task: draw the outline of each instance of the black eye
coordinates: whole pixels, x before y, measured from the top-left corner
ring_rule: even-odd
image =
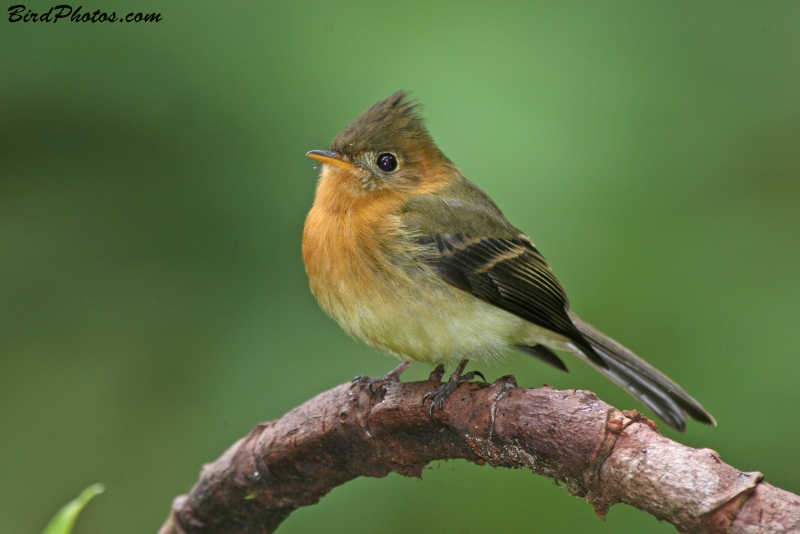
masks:
[[[377,160],[377,164],[379,168],[385,172],[390,172],[396,169],[398,164],[396,158],[393,154],[387,153],[383,153],[378,156]]]

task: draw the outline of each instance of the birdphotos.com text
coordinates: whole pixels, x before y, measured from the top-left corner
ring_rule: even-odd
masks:
[[[104,22],[159,22],[162,18],[160,13],[149,13],[133,12],[117,15],[116,11],[108,12],[98,10],[94,11],[84,10],[83,6],[57,5],[46,11],[38,12],[29,9],[24,5],[15,5],[8,8],[9,17],[8,21],[12,23],[19,22],[40,22],[44,23],[71,22],[97,23]]]

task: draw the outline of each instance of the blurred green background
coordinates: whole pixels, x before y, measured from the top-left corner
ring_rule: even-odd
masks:
[[[800,494],[800,2],[542,2],[358,3],[312,2],[139,2],[85,4],[85,10],[161,12],[158,24],[0,23],[0,533],[38,533],[57,509],[90,483],[103,482],[108,490],[87,508],[77,525],[77,534],[155,532],[167,515],[172,498],[191,489],[202,466],[261,421],[276,418],[318,393],[360,374],[383,375],[397,362],[349,339],[318,307],[307,286],[299,249],[304,218],[312,203],[317,171],[304,152],[323,147],[362,110],[398,89],[411,89],[425,105],[431,132],[445,153],[496,200],[510,220],[531,235],[567,288],[574,310],[675,378],[718,418],[718,429],[691,423],[685,435],[663,432],[690,446],[711,448],[740,470],[760,470],[770,483]],[[422,479],[359,479],[335,490],[318,505],[299,510],[284,523],[280,532],[674,532],[671,526],[624,505],[613,507],[605,523],[563,488],[530,473],[450,462],[431,465]],[[513,372],[522,386],[590,389],[620,408],[645,408],[573,357],[567,376],[520,354],[495,367],[475,366],[491,378]],[[403,378],[420,379],[431,370],[420,365]],[[27,7],[41,12],[54,5],[40,2]]]

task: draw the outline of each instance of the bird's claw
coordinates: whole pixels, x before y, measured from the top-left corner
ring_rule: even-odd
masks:
[[[351,392],[355,386],[365,386],[369,393],[369,396],[374,399],[381,391],[384,385],[392,382],[396,382],[400,381],[396,377],[390,376],[386,376],[375,378],[364,376],[359,376],[354,378],[349,389]]]
[[[424,395],[422,401],[423,405],[430,397],[431,401],[429,409],[429,415],[432,420],[435,406],[443,412],[443,405],[447,398],[455,391],[459,384],[471,381],[476,375],[479,376],[486,382],[486,380],[481,372],[477,371],[472,371],[459,376],[455,374],[451,376],[449,380],[440,386],[435,388]],[[431,379],[440,370],[438,366],[431,375]]]
[[[363,384],[361,383],[367,382],[370,387],[374,379],[365,375],[360,375],[353,378],[349,389],[351,390],[358,385]]]
[[[381,390],[386,385],[392,383],[400,383],[400,374],[412,363],[408,362],[402,363],[393,370],[384,376],[376,378],[369,377],[365,375],[361,375],[354,378],[351,382],[350,391],[356,386],[365,384],[369,390],[370,396],[374,398]]]

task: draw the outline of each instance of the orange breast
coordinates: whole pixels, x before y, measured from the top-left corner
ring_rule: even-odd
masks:
[[[303,255],[312,291],[325,311],[339,322],[352,334],[357,335],[348,326],[370,301],[383,300],[386,289],[385,282],[393,276],[391,258],[402,253],[399,210],[407,198],[405,193],[382,191],[362,191],[357,180],[346,171],[325,166],[317,191],[314,205],[306,220],[303,241]]]

